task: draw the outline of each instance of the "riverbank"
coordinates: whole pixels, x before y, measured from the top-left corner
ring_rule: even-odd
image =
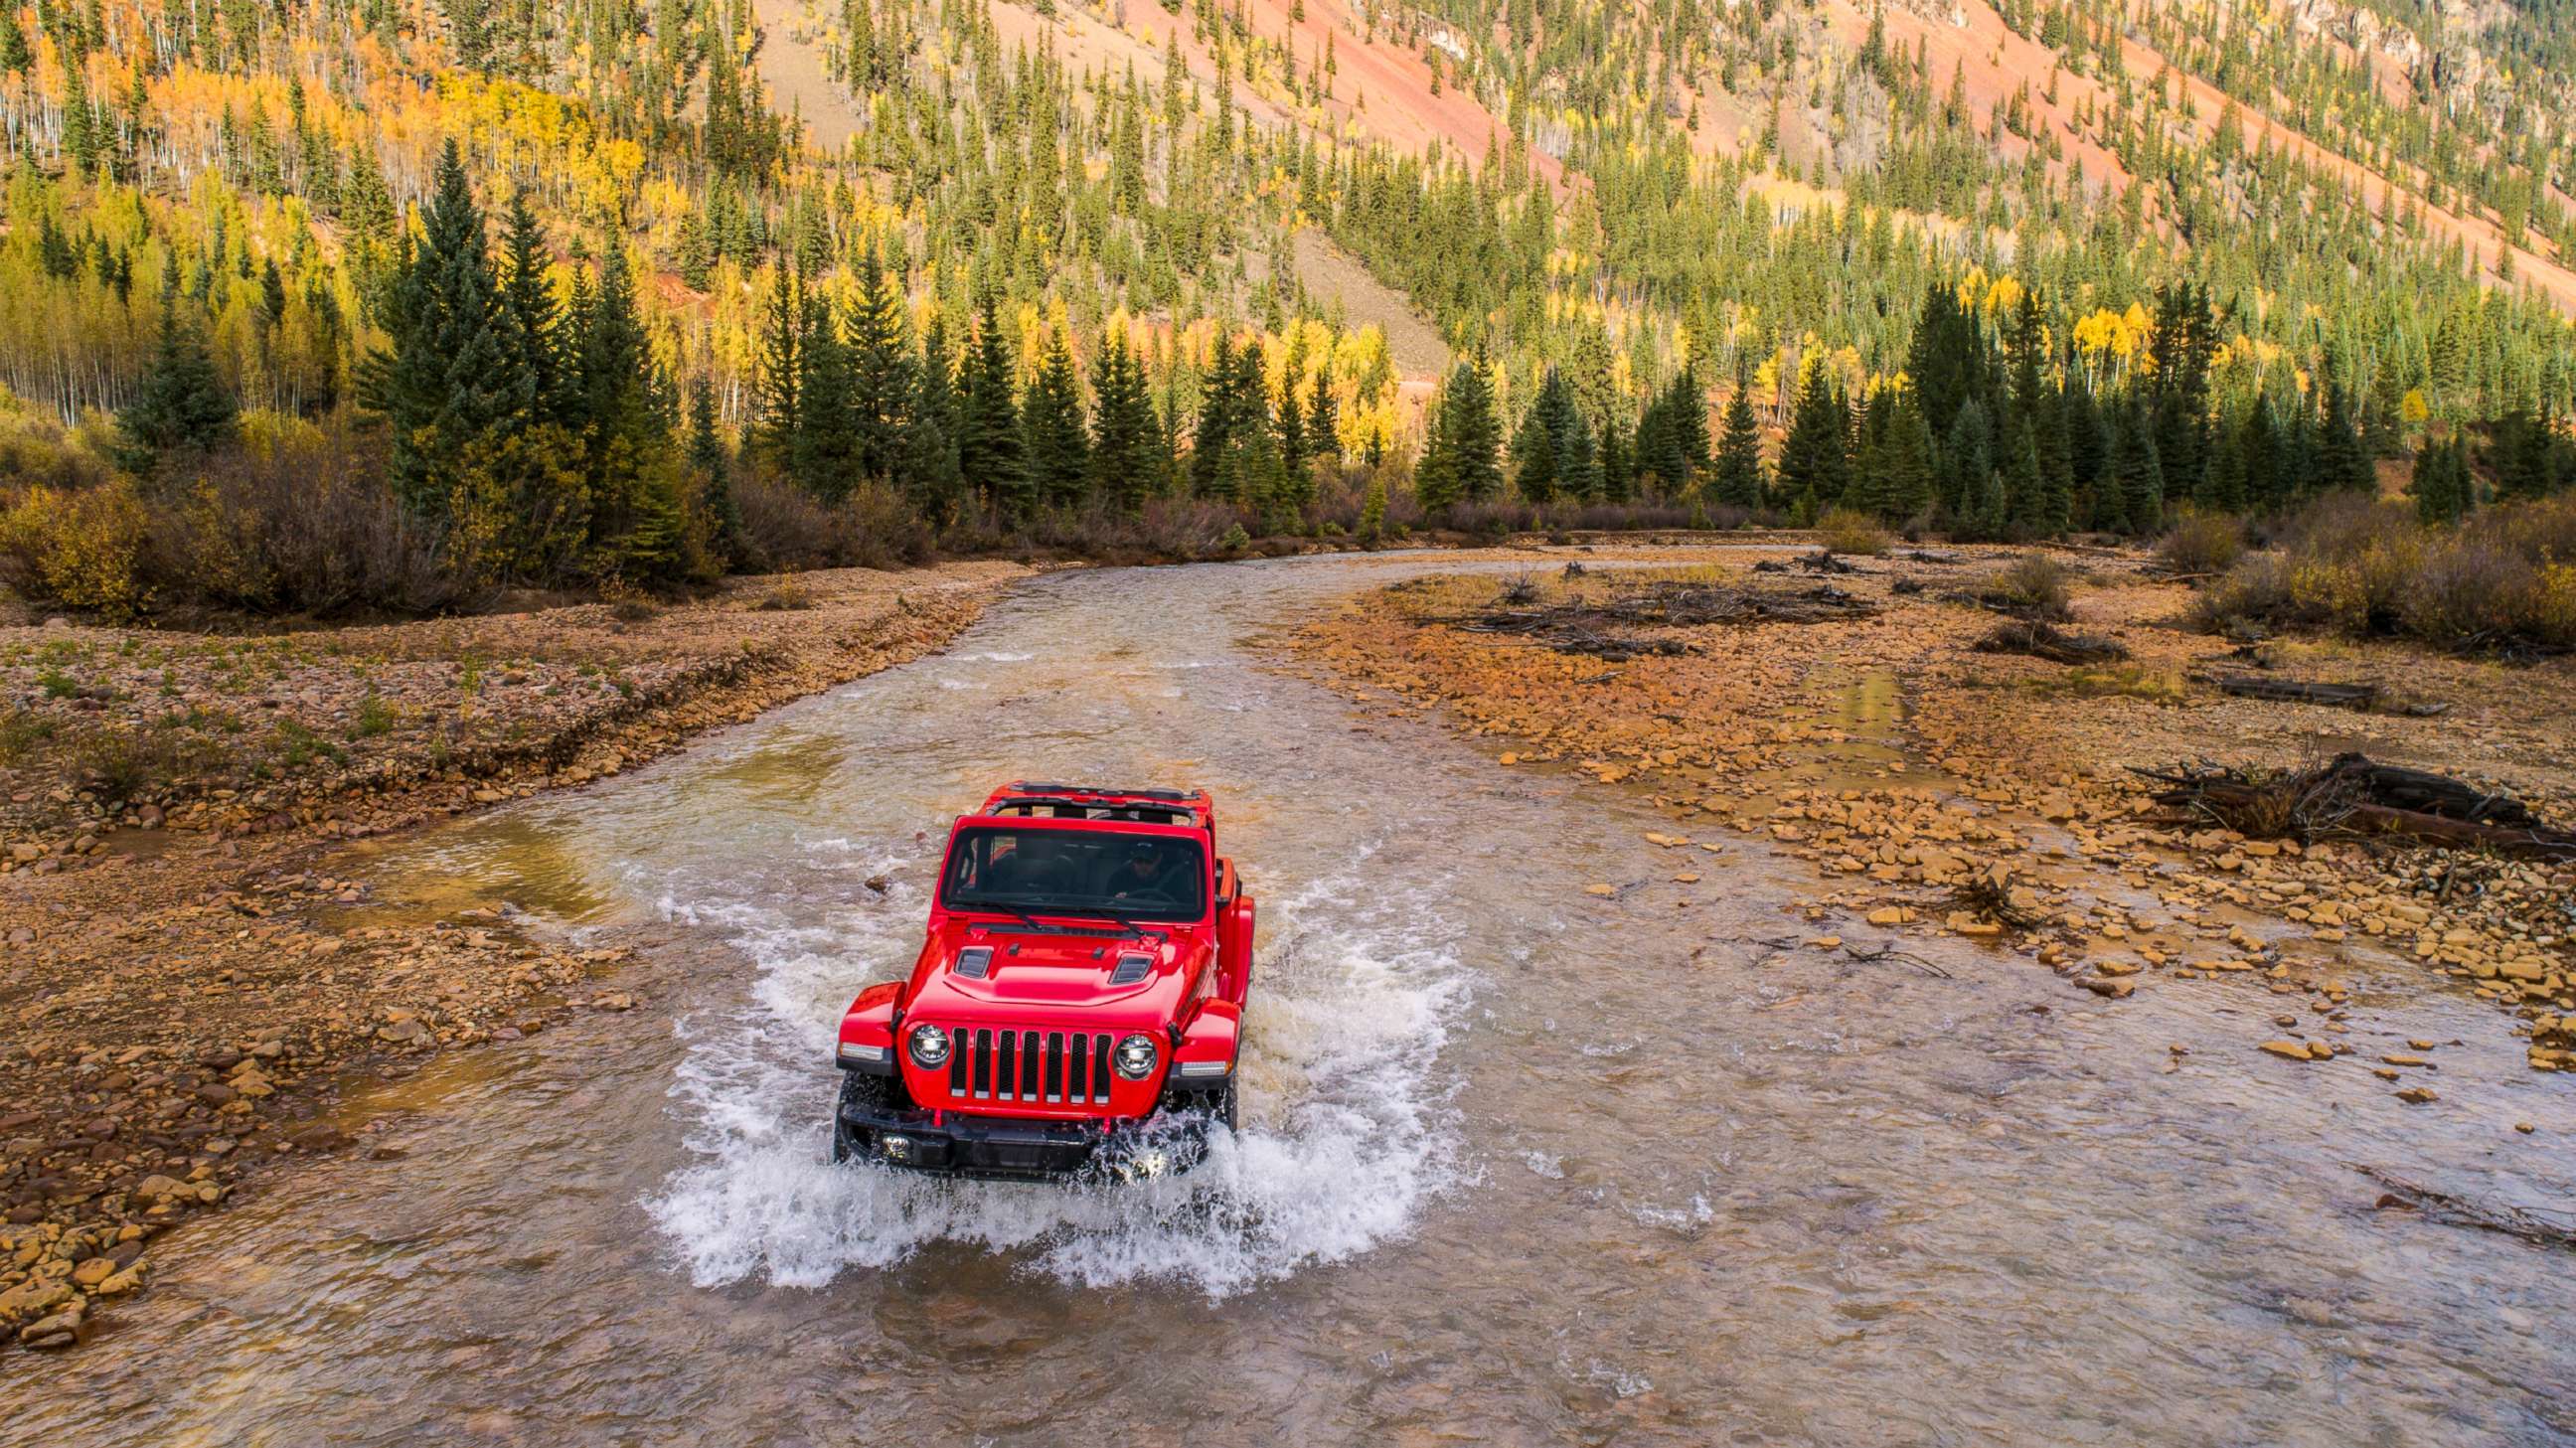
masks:
[[[1499,768],[1553,767],[1648,791],[1676,824],[1648,842],[1668,849],[1675,881],[1717,878],[1730,836],[1758,836],[1813,868],[1814,886],[1789,903],[1797,947],[1863,953],[1951,935],[2014,951],[2105,1001],[2212,979],[2258,980],[2271,997],[2268,1068],[2373,1071],[2407,1104],[2440,1110],[2433,1042],[2347,1062],[2344,1018],[2361,980],[2397,967],[2429,988],[2474,990],[2542,1071],[2576,1071],[2576,919],[2567,914],[2576,868],[2470,852],[2252,837],[2156,803],[2158,785],[2133,771],[2216,765],[2285,772],[2352,750],[2511,794],[2559,825],[2576,818],[2576,670],[2566,659],[2513,668],[2398,645],[2286,639],[2244,648],[2178,626],[2189,589],[2152,576],[2139,555],[2058,555],[2055,566],[2018,570],[2008,550],[1964,549],[1857,561],[1853,573],[1809,573],[1788,554],[1692,569],[1582,573],[1583,557],[1558,551],[1521,579],[1433,577],[1374,591],[1297,635],[1302,654],[1352,699],[1389,714],[1435,713],[1485,741]],[[2077,666],[1981,650],[2029,583],[2063,590],[2058,629],[2116,645],[2125,656]],[[2209,682],[2226,670],[2276,680],[2377,685],[2373,712],[2230,696]],[[1602,881],[1593,892],[1618,895],[1638,882]]]
[[[353,1075],[403,1072],[441,1048],[525,1037],[574,1010],[628,1010],[635,998],[594,981],[621,953],[573,948],[480,905],[434,920],[371,912],[372,887],[327,873],[333,847],[628,770],[703,732],[940,648],[1027,568],[986,561],[895,574],[855,570],[736,581],[711,599],[674,606],[629,603],[260,637],[218,637],[67,625],[0,628],[0,1135],[0,1330],[33,1347],[69,1346],[90,1331],[98,1305],[145,1285],[150,1242],[167,1227],[219,1204],[266,1165],[351,1144],[326,1110],[334,1088]]]

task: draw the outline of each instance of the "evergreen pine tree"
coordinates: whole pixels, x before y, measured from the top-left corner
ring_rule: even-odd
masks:
[[[2351,413],[2350,398],[2340,382],[2330,379],[2326,387],[2326,402],[2317,439],[2316,462],[2319,486],[2371,494],[2377,492],[2376,470]]]
[[[2464,459],[2457,440],[2428,440],[2416,457],[2411,486],[2420,520],[2428,524],[2457,522],[2466,511],[2468,478]]]
[[[741,553],[742,523],[739,504],[731,485],[731,463],[719,429],[712,380],[702,371],[691,383],[687,460],[701,481],[700,505],[710,524],[712,542],[719,565],[729,564]]]
[[[508,211],[504,244],[507,267],[500,280],[495,322],[502,368],[495,388],[506,410],[505,425],[521,428],[566,420],[572,401],[567,390],[568,374],[561,355],[562,308],[547,275],[547,254],[541,229],[522,197],[514,194]]]
[[[1511,442],[1515,486],[1523,500],[1542,506],[1555,500],[1558,492],[1558,445],[1554,430],[1561,410],[1554,404],[1566,395],[1559,373],[1550,368]]]
[[[1458,504],[1482,501],[1499,493],[1501,477],[1498,461],[1499,431],[1493,415],[1492,395],[1481,357],[1461,360],[1454,366],[1431,426],[1431,435],[1416,476],[1417,501],[1426,513],[1436,513]]]
[[[1894,521],[1909,521],[1926,516],[1934,506],[1936,449],[1929,423],[1914,392],[1908,387],[1897,394],[1884,452],[1888,475],[1881,492],[1888,501],[1888,516]]]
[[[2133,407],[2122,420],[2121,470],[2118,479],[2126,530],[2139,534],[2153,534],[2163,527],[2165,490],[2160,455],[2149,419],[2142,409]]]
[[[236,406],[223,385],[194,321],[181,315],[185,303],[174,295],[164,299],[157,348],[133,402],[118,414],[117,421],[129,468],[148,473],[163,454],[174,450],[205,451],[231,440],[235,430]]]
[[[1724,418],[1724,427],[1708,490],[1715,503],[1749,510],[1760,506],[1762,492],[1760,440],[1757,420],[1749,401],[1749,383],[1740,370]]]
[[[1972,397],[1961,405],[1953,420],[1941,452],[1943,508],[1954,527],[1972,536],[1991,537],[2000,521],[2000,490],[1994,484],[1994,446],[1989,415],[1982,403]]]
[[[609,246],[575,346],[587,430],[591,559],[593,568],[617,576],[651,581],[674,576],[682,562],[682,478],[649,347],[636,306],[631,274],[622,246]]]
[[[2028,417],[2018,418],[2006,440],[2002,483],[2007,530],[2021,537],[2050,536],[2062,530],[2062,525],[2053,527],[2052,504],[2039,462],[2036,439]]]
[[[1220,332],[1212,361],[1202,380],[1200,404],[1196,418],[1189,470],[1193,495],[1227,501],[1241,501],[1240,483],[1229,464],[1236,425],[1237,400],[1233,389],[1237,370],[1232,336]]]
[[[1803,518],[1812,520],[1818,513],[1841,502],[1851,473],[1849,421],[1828,368],[1817,365],[1807,373],[1782,451],[1776,480],[1784,501]]]
[[[1318,371],[1312,389],[1305,432],[1310,450],[1330,463],[1339,463],[1341,455],[1341,446],[1338,433],[1339,413],[1329,370]]]
[[[386,311],[391,350],[372,360],[362,381],[363,399],[389,422],[391,445],[387,468],[395,492],[415,515],[444,519],[463,450],[493,430],[509,409],[495,385],[508,377],[495,327],[495,283],[481,211],[473,199],[456,145],[451,139],[443,149],[420,239],[404,258]]]
[[[1080,388],[1070,350],[1060,329],[1050,340],[1030,385],[1022,414],[1030,468],[1037,498],[1050,507],[1071,508],[1082,500],[1089,476],[1089,439]]]
[[[855,368],[832,302],[820,292],[808,292],[798,353],[797,416],[786,459],[789,476],[819,501],[835,506],[850,498],[863,472],[860,459],[862,428],[857,405]]]
[[[917,516],[935,530],[953,524],[964,492],[956,445],[958,407],[954,361],[943,315],[934,314],[924,329],[920,359],[912,370],[914,383],[904,419],[894,482]]]
[[[862,251],[851,309],[845,322],[851,375],[851,412],[855,438],[854,459],[858,472],[869,478],[891,479],[901,470],[906,424],[914,402],[915,368],[907,346],[901,288],[890,280],[873,247]]]
[[[1023,521],[1035,499],[1012,390],[1012,362],[996,316],[995,298],[988,292],[984,296],[964,371],[957,444],[958,466],[968,486],[980,496],[989,515],[996,520]]]
[[[1094,401],[1093,428],[1089,456],[1091,492],[1126,513],[1136,513],[1155,484],[1155,449],[1160,430],[1141,369],[1123,334],[1113,334],[1098,351],[1092,373]]]
[[[801,390],[805,375],[802,353],[810,325],[811,308],[801,279],[792,267],[782,264],[774,273],[772,286],[763,306],[760,350],[756,366],[755,386],[756,408],[751,440],[757,450],[782,469],[792,468],[790,456],[801,428]]]

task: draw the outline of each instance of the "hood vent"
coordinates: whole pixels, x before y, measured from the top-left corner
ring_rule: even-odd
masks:
[[[1140,953],[1127,953],[1121,955],[1110,979],[1111,985],[1127,985],[1136,983],[1146,978],[1153,966],[1153,957]]]
[[[994,951],[989,947],[977,946],[963,949],[958,954],[954,968],[954,973],[965,978],[982,979],[988,978]]]

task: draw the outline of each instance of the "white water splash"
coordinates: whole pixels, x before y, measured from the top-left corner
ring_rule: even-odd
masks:
[[[928,901],[920,887],[897,882],[885,900],[800,924],[783,919],[772,893],[716,884],[712,899],[664,900],[665,913],[728,936],[759,968],[748,1000],[726,1015],[681,1022],[689,1047],[671,1090],[699,1161],[675,1173],[647,1206],[693,1280],[708,1287],[754,1277],[788,1286],[821,1286],[849,1267],[884,1267],[942,1240],[1020,1255],[1024,1268],[1085,1287],[1163,1280],[1223,1297],[1314,1264],[1351,1258],[1409,1230],[1427,1199],[1457,1180],[1457,1141],[1437,1059],[1469,984],[1435,900],[1390,894],[1384,880],[1363,879],[1369,850],[1357,851],[1344,876],[1316,882],[1270,911],[1246,1023],[1239,1133],[1216,1133],[1208,1160],[1178,1179],[1095,1186],[944,1181],[827,1159],[830,1108],[839,1077],[829,1058],[838,1016],[859,986],[908,967]],[[913,859],[853,851],[845,868],[902,879]]]

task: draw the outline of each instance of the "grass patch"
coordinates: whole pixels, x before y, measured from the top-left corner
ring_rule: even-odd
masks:
[[[2179,672],[2148,669],[2135,663],[2071,667],[2055,675],[2029,680],[2025,686],[2032,695],[2049,700],[2128,698],[2161,705],[2180,705],[2188,693]]]

